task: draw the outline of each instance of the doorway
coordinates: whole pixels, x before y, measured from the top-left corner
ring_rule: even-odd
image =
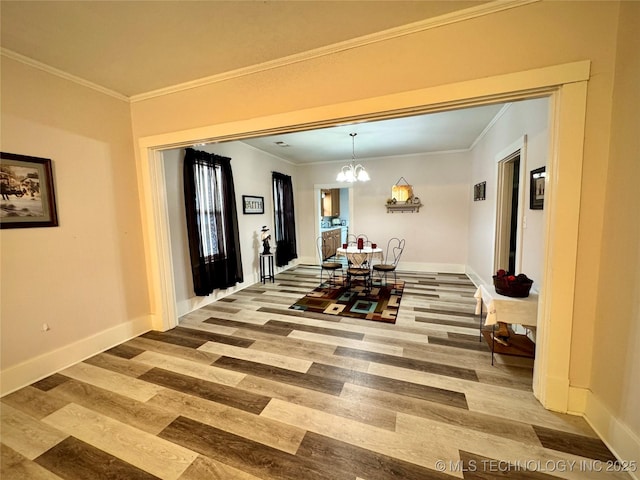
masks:
[[[523,215],[522,200],[523,182],[522,173],[525,169],[524,163],[521,159],[521,151],[520,148],[498,162],[498,186],[496,208],[496,231],[494,265],[494,271],[502,269],[507,271],[514,275],[520,273],[522,261],[522,219]]]
[[[240,138],[250,132],[257,134],[269,127],[270,131],[285,128],[291,131],[294,125],[311,125],[315,127],[342,122],[421,112],[478,104],[484,101],[505,101],[550,95],[553,107],[549,127],[552,137],[548,153],[547,207],[543,274],[545,288],[540,297],[542,307],[539,312],[539,334],[547,341],[539,342],[533,387],[534,393],[546,408],[566,412],[569,405],[569,370],[574,306],[573,302],[576,280],[578,226],[587,86],[590,73],[590,62],[582,61],[424,89],[362,100],[229,123],[223,123],[176,133],[152,135],[138,139],[138,180],[141,191],[141,204],[151,307],[148,322],[152,329],[165,330],[175,326],[175,307],[168,225],[166,219],[166,199],[163,193],[163,168],[161,151],[169,146],[193,145],[193,139]],[[558,318],[552,330],[550,318]]]

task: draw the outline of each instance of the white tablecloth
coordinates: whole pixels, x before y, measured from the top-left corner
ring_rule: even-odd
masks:
[[[479,316],[483,302],[486,307],[487,317],[486,315],[485,325],[493,325],[499,322],[533,327],[537,327],[538,294],[532,291],[528,297],[521,298],[510,297],[498,294],[493,286],[481,285],[473,296],[477,299],[476,312]]]
[[[374,259],[384,260],[383,249],[378,247],[374,249],[370,247],[365,247],[362,249],[358,249],[357,246],[348,246],[347,249],[342,248],[338,248],[336,254],[338,256],[346,256],[349,262],[355,265],[362,265],[365,261],[370,263]]]

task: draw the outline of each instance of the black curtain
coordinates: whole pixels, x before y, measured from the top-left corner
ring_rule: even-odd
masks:
[[[195,295],[206,296],[212,293],[214,289],[224,289],[243,281],[242,267],[234,186],[230,158],[188,148],[185,152],[184,167],[184,185],[187,229],[189,241],[190,255]]]
[[[291,177],[277,172],[272,172],[275,219],[276,266],[286,266],[290,260],[297,258],[293,189]]]

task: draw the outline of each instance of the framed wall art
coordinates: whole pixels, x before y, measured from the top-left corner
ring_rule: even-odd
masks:
[[[482,182],[474,185],[474,201],[481,201],[486,199],[486,181]]]
[[[51,160],[43,158],[0,152],[0,229],[13,228],[46,227],[58,226],[58,221]]]
[[[256,196],[242,195],[243,205],[243,214],[264,214],[264,197],[260,196]]]
[[[534,210],[543,209],[544,204],[545,186],[545,180],[546,176],[545,167],[541,167],[530,172],[530,209]]]

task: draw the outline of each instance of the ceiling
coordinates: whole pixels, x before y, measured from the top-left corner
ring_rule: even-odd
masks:
[[[356,159],[463,150],[470,149],[503,108],[503,103],[444,112],[393,119],[358,123],[302,132],[290,133],[244,140],[247,144],[295,164],[307,164],[350,160],[355,153]],[[353,142],[350,133],[356,133]]]
[[[270,62],[276,62],[286,57],[356,39],[371,34],[467,9],[488,2],[455,0],[295,1],[260,1],[254,0],[206,1],[23,1],[1,0],[0,6],[2,52],[28,58],[127,98]],[[501,109],[501,104],[443,113],[351,125],[244,140],[248,144],[296,164],[341,161],[352,157],[351,132],[356,132],[355,154],[358,159],[438,151],[464,150],[469,148]],[[285,142],[286,147],[276,146],[275,141]]]

